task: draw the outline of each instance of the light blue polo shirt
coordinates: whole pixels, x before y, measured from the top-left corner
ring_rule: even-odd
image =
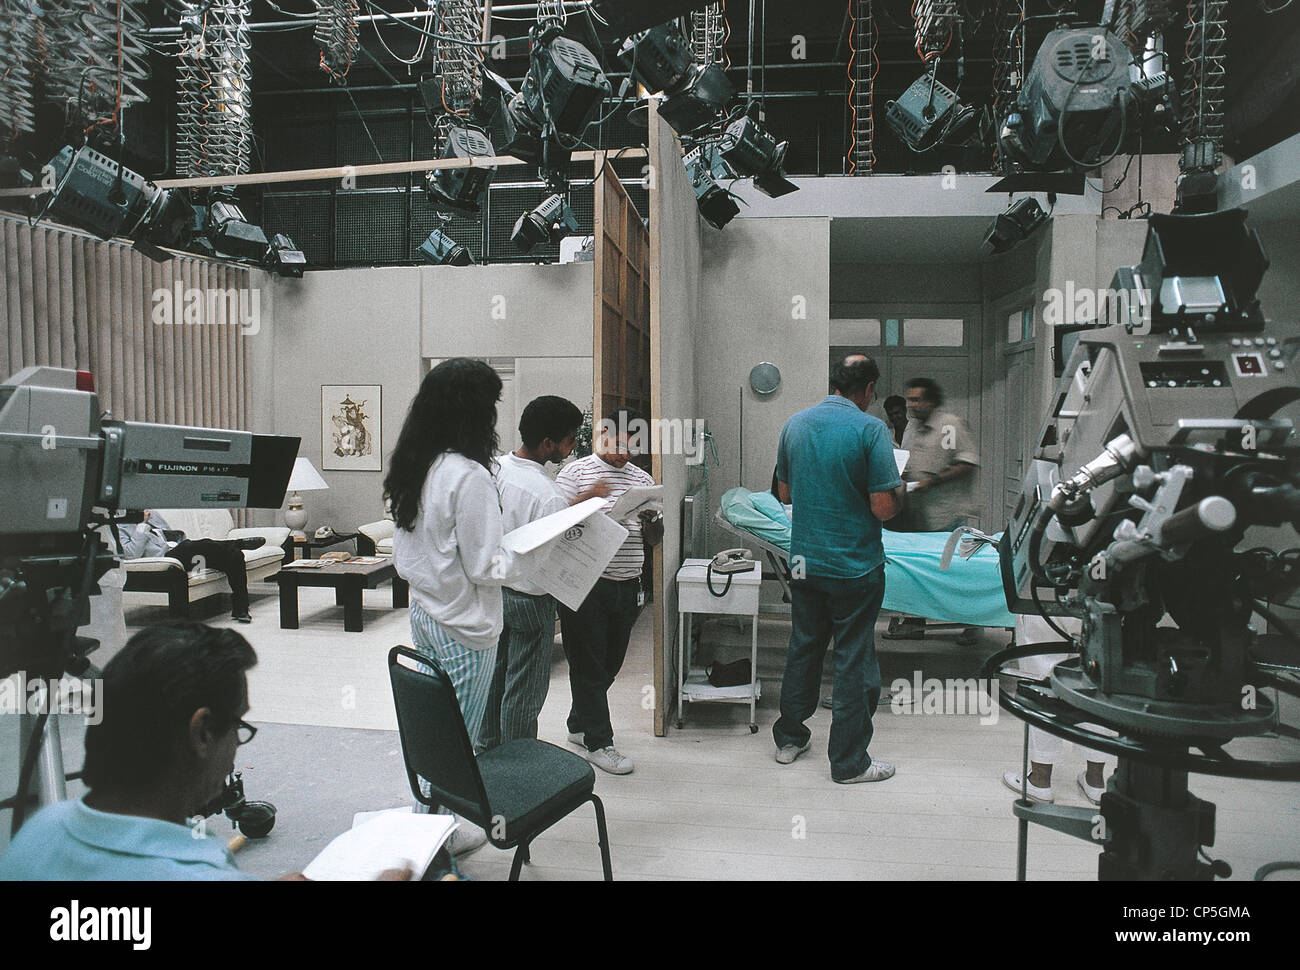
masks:
[[[210,880],[256,880],[254,876],[239,871],[223,840],[213,837],[196,839],[190,827],[163,820],[97,811],[78,798],[47,806],[24,824],[0,858],[0,881],[41,880],[75,881]]]
[[[820,404],[793,415],[782,430],[778,451],[777,477],[790,485],[793,510],[791,541],[791,567],[802,556],[808,576],[850,579],[864,576],[884,563],[880,521],[870,510],[869,493],[892,490],[901,484],[888,427],[880,419],[862,412],[848,399],[831,393]]]

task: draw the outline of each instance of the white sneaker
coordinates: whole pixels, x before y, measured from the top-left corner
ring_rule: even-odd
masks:
[[[623,755],[611,745],[595,751],[588,751],[585,756],[589,762],[607,772],[616,775],[624,775],[632,773],[634,766],[632,760]]]
[[[1051,787],[1041,787],[1026,783],[1024,790],[1031,802],[1044,803],[1050,804],[1054,802],[1054,795]],[[1003,781],[1006,786],[1018,794],[1022,793],[1021,773],[1013,771],[1006,771],[1003,776]]]
[[[1078,775],[1077,780],[1077,784],[1087,800],[1094,805],[1099,805],[1101,797],[1105,792],[1105,787],[1095,787],[1088,784],[1086,780],[1086,771]]]
[[[450,855],[459,856],[467,854],[476,850],[484,845],[488,839],[486,831],[481,827],[459,815],[454,815],[459,825],[449,838],[445,846]]]
[[[787,765],[792,763],[801,755],[810,750],[811,744],[810,741],[801,746],[787,745],[779,748],[774,759],[780,764]]]
[[[831,779],[837,783],[842,784],[849,784],[884,781],[894,776],[896,768],[890,763],[875,759],[864,772],[857,776],[845,780]]]

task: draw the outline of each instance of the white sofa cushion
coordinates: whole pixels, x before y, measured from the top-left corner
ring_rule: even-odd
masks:
[[[234,520],[228,509],[160,509],[155,511],[167,522],[169,529],[183,531],[188,539],[226,539],[234,528]]]

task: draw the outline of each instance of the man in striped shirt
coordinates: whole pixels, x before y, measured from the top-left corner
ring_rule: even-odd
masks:
[[[662,515],[644,510],[634,519],[621,523],[630,533],[577,611],[558,605],[564,648],[568,661],[573,703],[568,717],[569,742],[586,747],[588,761],[612,774],[631,774],[634,763],[615,749],[607,693],[623,663],[638,610],[639,582],[644,562],[643,537],[653,545],[662,540]],[[568,501],[603,485],[607,490],[604,507],[607,512],[630,487],[654,485],[652,477],[632,464],[629,440],[645,439],[646,420],[630,409],[621,409],[603,420],[593,454],[565,466],[556,479],[557,486]]]

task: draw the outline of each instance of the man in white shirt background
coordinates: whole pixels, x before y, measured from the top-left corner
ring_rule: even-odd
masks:
[[[573,699],[567,722],[570,742],[586,747],[588,761],[612,774],[629,774],[634,764],[614,747],[607,693],[622,666],[639,608],[637,598],[644,561],[644,540],[654,546],[663,538],[662,515],[644,510],[637,518],[621,523],[630,533],[577,611],[558,606]],[[600,422],[599,438],[593,434],[595,453],[567,465],[557,476],[556,485],[570,503],[604,484],[606,488],[604,511],[609,511],[620,496],[632,487],[655,485],[652,476],[628,462],[634,457],[629,448],[629,438],[647,440],[645,418],[630,409],[620,409]]]
[[[556,607],[555,599],[533,582],[520,582],[502,588],[504,628],[498,642],[494,673],[478,742],[484,750],[513,740],[537,737],[537,721],[548,693]],[[576,434],[582,423],[582,413],[572,402],[557,396],[539,396],[523,409],[519,424],[522,446],[514,452],[499,456],[494,476],[501,503],[504,532],[508,532],[562,509],[570,504],[545,469],[546,464],[564,462],[576,445]],[[605,493],[603,488],[581,498]]]

